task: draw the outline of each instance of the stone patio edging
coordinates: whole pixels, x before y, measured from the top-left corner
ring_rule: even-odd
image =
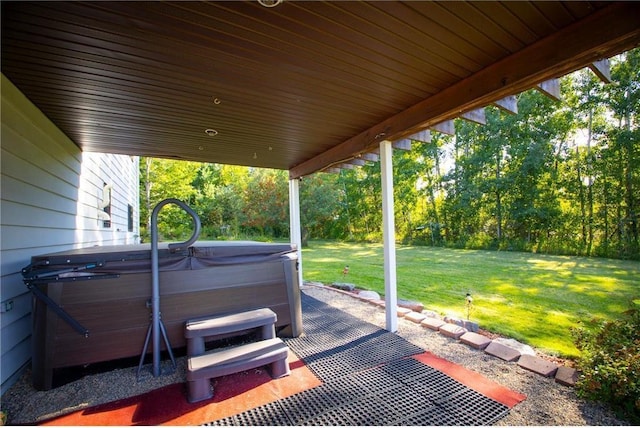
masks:
[[[577,369],[560,365],[534,355],[524,354],[515,346],[509,346],[509,341],[491,339],[478,333],[479,328],[478,324],[469,321],[451,317],[440,318],[436,312],[425,309],[417,313],[406,306],[416,306],[415,302],[400,300],[399,301],[406,304],[397,306],[397,313],[399,318],[404,318],[421,326],[436,331],[453,340],[457,340],[477,350],[481,350],[485,353],[501,359],[507,362],[514,362],[524,369],[545,377],[554,377],[556,382],[569,387],[574,387],[578,377]],[[304,285],[313,286],[329,289],[335,292],[344,294],[381,308],[386,308],[386,300],[368,297],[359,297],[355,291],[348,291],[316,282],[305,282]]]

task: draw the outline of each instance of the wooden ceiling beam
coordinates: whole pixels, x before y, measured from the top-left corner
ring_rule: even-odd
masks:
[[[366,161],[377,162],[379,161],[379,155],[374,153],[363,153],[360,157]]]
[[[410,151],[411,149],[411,144],[412,146],[411,140],[407,138],[408,139],[403,139],[396,141],[392,143],[393,148],[400,150]]]
[[[517,114],[518,112],[517,99],[515,95],[511,95],[496,101],[492,104],[499,108],[503,111],[510,114]]]
[[[459,116],[460,112],[484,107],[512,94],[524,91],[544,81],[564,75],[586,66],[602,58],[607,58],[640,45],[640,29],[637,18],[640,14],[640,2],[616,2],[548,37],[481,70],[469,77],[403,111],[396,114],[341,143],[291,168],[289,174],[292,179],[313,173],[343,159],[369,151],[383,140],[397,141],[414,134],[420,130]]]
[[[428,128],[410,136],[409,139],[425,143],[430,143],[432,139],[431,131]]]
[[[366,161],[362,159],[356,158],[346,162],[355,166],[364,166],[366,163]]]
[[[482,125],[486,125],[486,114],[484,108],[480,108],[463,113],[459,117],[468,121]]]
[[[454,121],[452,120],[448,120],[443,122],[435,124],[431,126],[431,129],[444,134],[453,135],[455,134],[455,128]]]
[[[556,79],[551,79],[541,83],[536,86],[536,89],[543,94],[554,100],[561,101],[560,82],[558,78],[554,78]]]
[[[602,82],[607,83],[611,83],[612,79],[611,78],[610,63],[610,59],[603,59],[593,63],[589,65],[590,69],[599,77]]]

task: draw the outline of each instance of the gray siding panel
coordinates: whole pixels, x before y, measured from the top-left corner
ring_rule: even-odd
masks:
[[[48,227],[61,228],[69,228],[74,229],[75,225],[70,219],[68,213],[52,210],[34,206],[26,213],[23,204],[10,201],[5,198],[3,201],[2,210],[3,223],[18,226],[42,228]]]
[[[14,381],[18,379],[13,376],[20,370],[25,367],[31,356],[31,336],[30,336],[4,353],[1,361],[0,362],[0,370],[2,371],[3,381],[2,393],[4,394],[8,386],[4,386],[8,379]]]
[[[76,172],[76,177],[69,176],[67,168],[56,168],[53,159],[48,163],[44,163],[37,165],[17,156],[9,151],[3,150],[2,157],[2,172],[5,176],[24,180],[37,189],[41,189],[54,195],[74,201],[78,196],[78,189],[80,177],[80,171]],[[56,171],[65,173],[66,177],[62,178],[55,175]],[[23,147],[29,147],[29,144],[22,144]]]
[[[98,245],[133,244],[138,242],[139,229],[138,174],[138,157],[79,152],[79,148],[44,116],[5,76],[0,74],[2,79],[1,108],[2,113],[0,159],[0,223],[0,296],[1,378],[3,394],[15,381],[20,372],[30,361],[31,313],[32,297],[22,280],[21,269],[29,264],[32,256],[71,249]],[[107,229],[99,218],[104,183],[112,185],[112,226]],[[134,207],[134,231],[127,231],[127,205]]]
[[[2,194],[3,206],[3,217],[5,212],[4,203],[8,202],[12,202],[16,204],[21,208],[28,206],[34,208],[40,208],[46,211],[53,211],[70,215],[75,215],[77,208],[77,203],[74,199],[65,197],[29,183],[20,180],[4,174],[3,175],[3,190],[7,192]]]
[[[31,298],[30,294],[26,294],[19,298],[13,299],[16,305],[27,306],[29,307],[29,312],[14,321],[12,329],[3,329],[2,331],[1,338],[3,345],[9,348],[14,348],[18,346],[26,339],[28,339],[31,334],[31,327],[30,304]],[[19,300],[27,300],[27,305],[22,304]],[[3,314],[3,317],[5,314],[9,315],[18,311],[13,311]]]
[[[8,248],[4,246],[13,242],[21,241],[20,246],[23,248],[34,248],[34,251],[41,252],[38,248],[48,246],[52,242],[62,243],[64,245],[73,246],[74,242],[74,237],[72,233],[74,229],[64,227],[60,228],[56,227],[45,228],[17,226],[7,225],[3,225],[1,244],[4,248]]]

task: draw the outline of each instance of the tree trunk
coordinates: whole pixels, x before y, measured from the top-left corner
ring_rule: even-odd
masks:
[[[605,249],[605,255],[610,258],[609,249],[609,223],[608,202],[609,204],[608,198],[608,194],[609,190],[608,181],[606,177],[604,177],[603,190],[603,205],[604,233],[602,246],[603,245]]]
[[[581,169],[580,165],[581,163],[579,151],[579,147],[576,147],[577,171],[577,181],[579,192],[579,196],[581,215],[581,224],[582,234],[581,238],[582,244],[582,252],[584,252],[587,244],[587,236],[586,213],[586,207],[584,191],[584,186],[583,186]]]
[[[500,243],[503,237],[502,224],[502,216],[501,193],[500,187],[501,169],[501,161],[500,163],[501,155],[501,149],[499,149],[496,154],[496,166],[495,170],[496,176],[496,186],[495,190],[496,198],[496,211],[497,233],[497,238]]]
[[[587,242],[586,255],[591,255],[593,240],[593,188],[592,190],[593,182],[593,166],[591,162],[591,144],[592,136],[593,114],[593,108],[590,108],[589,112],[588,125],[587,150],[587,156],[586,160],[587,166],[587,194],[588,216],[587,220],[588,238]]]
[[[636,201],[634,197],[633,180],[633,142],[631,138],[627,138],[631,133],[631,123],[630,112],[628,109],[625,116],[624,133],[624,147],[626,152],[625,175],[626,223],[630,232],[628,234],[629,246],[628,250],[630,254],[636,254],[639,247],[638,226],[638,216],[636,213]]]
[[[434,221],[433,224],[437,225],[437,232],[435,235],[433,230],[433,226],[430,227],[431,231],[432,239],[432,246],[440,242],[440,222],[438,213],[437,206],[435,199],[435,191],[434,187],[437,185],[431,176],[428,169],[426,173],[429,185],[428,184],[432,213],[433,211],[432,217]]]

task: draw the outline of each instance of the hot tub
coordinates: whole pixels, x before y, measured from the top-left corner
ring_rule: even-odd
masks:
[[[141,355],[151,316],[150,302],[152,290],[150,245],[136,245],[95,247],[31,257],[31,264],[23,270],[25,282],[34,292],[33,307],[32,366],[34,387],[43,391],[52,388],[53,369],[100,362]],[[185,347],[184,327],[186,319],[260,308],[271,308],[277,315],[276,330],[280,336],[298,337],[302,332],[302,323],[295,245],[251,242],[199,241],[179,252],[171,252],[166,244],[160,244],[158,250],[160,313],[172,348]]]

